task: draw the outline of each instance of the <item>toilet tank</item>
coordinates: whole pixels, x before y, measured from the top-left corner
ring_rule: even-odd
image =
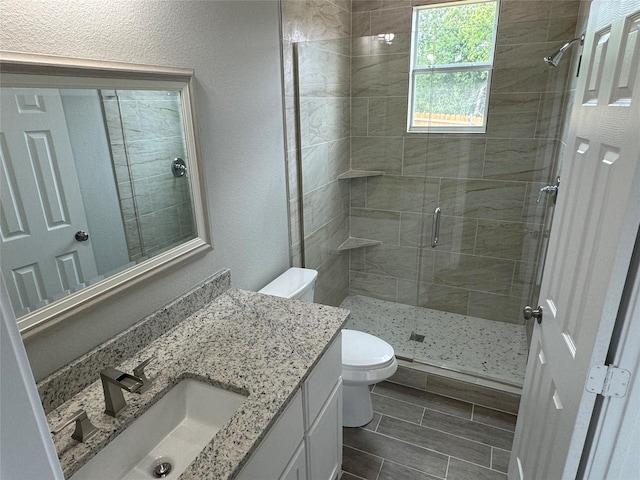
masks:
[[[314,290],[315,282],[318,274],[317,270],[294,267],[290,268],[259,291],[259,293],[310,302],[314,301]]]

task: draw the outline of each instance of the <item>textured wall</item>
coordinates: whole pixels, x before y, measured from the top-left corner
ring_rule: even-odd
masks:
[[[36,378],[40,378],[121,331],[223,268],[231,268],[233,286],[256,290],[288,266],[287,214],[284,163],[278,2],[274,1],[202,1],[196,2],[140,1],[80,2],[68,0],[3,0],[0,4],[0,44],[4,50],[190,68],[195,69],[197,109],[214,250],[203,257],[101,304],[99,308],[72,319],[45,337],[29,343],[27,349]]]

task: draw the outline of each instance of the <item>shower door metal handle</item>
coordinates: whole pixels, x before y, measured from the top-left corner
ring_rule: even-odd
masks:
[[[535,310],[530,306],[526,306],[523,310],[523,316],[525,320],[528,320],[532,318],[535,318],[539,325],[542,321],[543,313],[542,306],[538,306]]]
[[[432,240],[431,244],[432,248],[436,247],[438,243],[440,230],[440,222],[441,210],[438,206],[434,211],[433,217],[432,234]]]

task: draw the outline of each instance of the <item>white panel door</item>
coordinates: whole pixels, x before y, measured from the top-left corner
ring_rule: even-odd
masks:
[[[0,136],[1,190],[1,223],[1,261],[2,271],[16,316],[20,316],[67,292],[72,292],[85,282],[98,276],[91,241],[78,242],[75,238],[76,231],[87,231],[87,224],[59,92],[54,89],[32,89],[2,88]]]
[[[578,82],[560,188],[541,288],[540,303],[543,310],[542,323],[535,326],[509,470],[509,479],[575,479],[596,395],[584,389],[591,365],[604,364],[640,220],[640,0],[595,0],[592,5],[586,36],[580,78]]]

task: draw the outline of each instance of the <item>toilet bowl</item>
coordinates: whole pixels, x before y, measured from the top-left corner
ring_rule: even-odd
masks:
[[[373,335],[355,330],[342,329],[342,368],[343,390],[343,427],[357,427],[369,423],[373,417],[373,410],[369,387],[390,377],[397,369],[397,363],[392,346],[383,340]],[[259,291],[259,293],[312,302],[314,295],[314,286],[318,274],[316,270],[292,267]]]

